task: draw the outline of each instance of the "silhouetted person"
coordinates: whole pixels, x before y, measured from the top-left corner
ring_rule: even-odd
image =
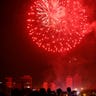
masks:
[[[47,96],[47,93],[45,89],[43,88],[41,88],[39,92],[40,94],[40,96]]]
[[[16,88],[17,89],[13,89],[11,92],[11,96],[21,96],[21,91],[20,90]]]
[[[27,96],[40,96],[39,91],[33,91]]]
[[[52,92],[50,88],[48,88],[47,91],[47,96],[50,96]]]
[[[55,91],[57,92],[57,96],[60,96],[62,92],[62,90],[63,89],[59,88]]]
[[[6,95],[2,92],[0,92],[0,96],[4,96]]]
[[[71,93],[71,88],[69,86],[67,89],[68,96],[72,96]]]

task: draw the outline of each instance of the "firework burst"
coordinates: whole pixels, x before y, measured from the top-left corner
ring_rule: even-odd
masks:
[[[88,31],[88,27],[86,11],[82,6],[78,0],[37,0],[33,2],[32,3],[32,4],[29,11],[28,12],[27,26],[29,34],[32,38],[33,42],[34,42],[40,47],[41,47],[49,52],[65,53],[69,51],[81,42],[82,39]]]

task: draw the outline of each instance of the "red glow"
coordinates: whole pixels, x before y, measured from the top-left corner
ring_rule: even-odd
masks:
[[[48,88],[48,82],[43,82],[43,86],[42,86],[46,91]]]
[[[55,91],[56,89],[56,84],[53,82],[51,82],[50,87],[52,91]]]
[[[32,38],[33,42],[35,42],[38,46],[43,48],[49,52],[65,53],[72,49],[74,46],[75,48],[77,44],[79,44],[82,39],[88,31],[88,25],[87,21],[86,10],[84,9],[79,1],[79,0],[44,0],[37,0],[33,2],[28,13],[27,26],[27,28],[29,32],[29,34]]]
[[[13,81],[12,77],[6,77],[7,83],[6,81],[6,85],[8,88],[12,88],[12,86]]]
[[[71,87],[72,89],[73,83],[72,77],[68,76],[66,79],[66,88],[69,87]]]
[[[82,86],[82,82],[81,77],[78,73],[76,73],[73,78],[74,85],[73,83],[74,87],[75,88],[80,88]]]

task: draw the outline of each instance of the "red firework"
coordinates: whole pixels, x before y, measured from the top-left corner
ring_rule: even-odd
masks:
[[[87,17],[85,13],[85,9],[82,7],[81,3],[77,0],[37,0],[33,2],[28,13],[27,26],[29,33],[30,36],[31,34],[32,39],[38,46],[43,48],[49,52],[65,53],[72,49],[74,47],[78,44],[79,44],[82,39],[85,35],[87,33],[88,29]]]

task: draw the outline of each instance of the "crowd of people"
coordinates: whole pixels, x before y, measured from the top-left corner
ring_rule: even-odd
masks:
[[[67,91],[64,91],[60,88],[57,89],[53,91],[49,88],[47,90],[43,88],[38,89],[24,88],[21,89],[17,88],[9,88],[5,89],[5,90],[0,88],[0,96],[96,96],[96,90],[91,90],[81,91],[78,95],[78,91],[72,90],[71,89],[69,86],[66,90]]]
[[[0,96],[77,96],[77,92],[75,91],[71,91],[71,88],[69,87],[68,86],[67,91],[63,91],[61,90],[63,89],[59,88],[54,91],[52,91],[49,87],[46,91],[44,88],[37,89],[39,90],[27,88],[25,89],[20,89],[16,88],[8,90],[7,91],[7,92],[0,91]]]

